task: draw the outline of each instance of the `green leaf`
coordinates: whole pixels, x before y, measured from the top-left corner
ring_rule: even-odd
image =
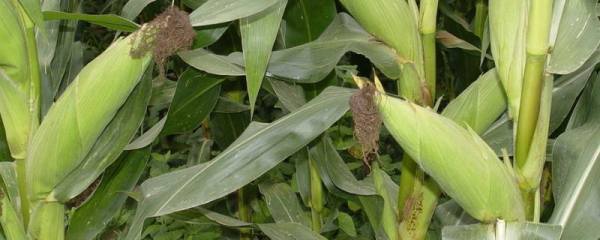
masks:
[[[311,220],[300,204],[296,195],[293,191],[290,186],[285,183],[276,183],[278,184],[268,185],[262,184],[258,186],[263,196],[271,214],[276,223],[298,223],[307,227],[311,227]]]
[[[600,237],[600,230],[596,225],[600,221],[598,205],[600,201],[600,185],[596,184],[600,176],[600,112],[600,79],[597,75],[592,78],[590,83],[582,95],[575,109],[567,131],[558,137],[553,147],[553,191],[556,204],[553,214],[549,222],[563,226],[562,239],[596,239]]]
[[[0,224],[4,233],[8,239],[16,239],[14,240],[28,239],[27,234],[25,231],[24,226],[20,218],[20,214],[16,211],[14,206],[12,202],[1,192],[0,193],[1,199],[0,206],[2,210],[0,213]]]
[[[124,5],[120,15],[125,18],[131,20],[135,19],[142,11],[145,7],[151,3],[155,2],[157,0],[128,0],[126,4]]]
[[[352,217],[348,214],[344,212],[340,212],[337,219],[339,228],[347,234],[352,237],[356,237],[357,235],[356,231]]]
[[[95,191],[92,197],[86,201],[83,205],[76,209],[70,219],[69,226],[66,235],[67,239],[93,239],[104,230],[109,222],[119,211],[123,206],[128,196],[127,193],[132,191],[145,169],[146,163],[150,156],[150,149],[132,151],[124,153],[121,157],[107,172],[103,177],[102,183]]]
[[[145,116],[146,108],[150,98],[152,85],[151,83],[152,71],[152,66],[145,73],[143,78],[98,138],[93,146],[86,156],[73,171],[70,172],[54,189],[51,193],[56,199],[65,202],[81,193],[110,165],[119,157],[140,126]]]
[[[33,23],[39,28],[44,29],[44,19],[42,16],[40,1],[34,0],[19,0],[19,2]]]
[[[567,74],[573,72],[583,65],[600,45],[600,22],[595,11],[597,3],[587,0],[564,0],[560,1],[556,1],[552,25],[551,40],[554,45],[551,53],[547,71],[557,74]]]
[[[44,11],[43,13],[45,21],[52,20],[79,20],[88,22],[92,24],[96,24],[110,29],[119,31],[130,32],[136,31],[140,26],[130,20],[120,16],[112,14],[103,14],[99,15],[78,13],[71,13],[56,11]]]
[[[389,78],[395,79],[400,76],[400,69],[397,62],[398,57],[392,49],[378,41],[372,36],[363,30],[357,22],[345,13],[340,13],[323,34],[315,41],[292,48],[272,52],[266,75],[271,75],[304,83],[312,83],[317,82],[329,75],[343,55],[349,51],[364,55]],[[187,63],[196,68],[214,74],[223,74],[223,64],[217,66],[207,60],[216,59],[229,62],[225,72],[237,73],[236,66],[243,66],[243,58],[240,52],[233,53],[228,56],[208,56],[206,51],[195,50],[187,55]],[[203,56],[200,58],[196,58],[198,54]]]
[[[168,112],[168,116],[161,134],[166,135],[191,131],[199,126],[204,119],[206,118],[216,105],[221,89],[221,84],[224,80],[224,78],[210,75],[202,73],[194,69],[190,68],[182,73],[177,83],[177,88]]]
[[[258,224],[259,228],[272,240],[295,240],[299,239],[306,240],[326,240],[326,238],[313,231],[306,227],[300,224],[296,223],[273,223],[271,224]]]
[[[252,16],[240,19],[240,33],[242,41],[243,56],[245,65],[246,80],[250,106],[251,116],[253,115],[254,107],[267,67],[274,43],[285,8],[288,0],[279,0],[279,2],[262,12]]]
[[[212,53],[207,50],[200,48],[199,48],[189,51],[180,52],[179,55],[186,63],[193,67],[210,73],[218,75],[237,76],[241,76],[245,75],[244,69],[242,65],[236,63],[238,60],[233,59],[231,56],[225,56],[217,55]]]
[[[0,176],[2,179],[1,184],[2,182],[2,194],[6,194],[5,198],[8,198],[12,203],[12,204],[17,211],[20,211],[20,198],[16,173],[15,164],[14,162],[0,162]]]
[[[247,184],[257,178],[300,149],[328,128],[348,110],[349,97],[355,91],[347,89],[330,87],[319,96],[299,109],[270,124],[255,130],[249,128],[252,133],[244,134],[208,164],[186,168],[146,180],[141,187],[144,197],[140,203],[135,217],[126,239],[138,239],[144,219],[153,216],[159,216],[201,205],[224,196]]]
[[[222,225],[232,227],[240,227],[249,226],[252,224],[242,221],[241,221],[235,218],[231,217],[215,212],[209,210],[201,207],[197,207],[193,209],[191,209],[197,211],[205,216],[209,219]]]
[[[210,0],[199,7],[189,15],[191,24],[194,26],[203,26],[232,21],[238,19],[251,16],[260,12],[280,2],[280,0]]]
[[[140,136],[134,140],[130,142],[127,146],[125,146],[124,150],[133,150],[143,148],[153,143],[160,134],[161,133],[167,119],[167,115],[149,129]]]
[[[0,118],[0,162],[9,161],[12,159],[9,148],[8,144],[5,133],[4,125]]]
[[[193,44],[192,49],[201,48],[211,45],[221,38],[226,32],[230,25],[228,22],[223,24],[213,25],[213,26],[196,29],[196,37]]]
[[[349,169],[344,160],[340,157],[331,140],[331,138],[324,136],[318,145],[311,149],[310,151],[312,159],[316,160],[319,169],[327,174],[334,185],[342,190],[352,194],[361,195],[372,195],[376,194],[373,184],[365,181],[358,181]]]
[[[553,225],[540,223],[524,222],[508,222],[506,225],[505,239],[518,240],[557,240],[561,239],[560,236],[561,227],[557,225]],[[442,239],[445,240],[496,240],[494,225],[490,224],[485,225],[481,224],[474,224],[472,225],[464,225],[444,227],[442,231]]]
[[[282,48],[288,48],[300,45],[317,39],[334,19],[336,15],[336,8],[335,1],[331,0],[289,0],[287,8],[283,17],[284,21],[281,23],[280,36],[279,42]]]
[[[288,111],[293,111],[299,108],[306,103],[306,100],[303,89],[300,85],[287,83],[288,82],[273,79],[269,78],[269,82],[279,100]]]

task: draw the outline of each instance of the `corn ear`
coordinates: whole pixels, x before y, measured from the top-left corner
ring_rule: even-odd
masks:
[[[526,33],[528,1],[518,0],[489,0],[489,7],[490,41],[492,52],[500,78],[508,98],[509,110],[509,115],[511,118],[518,119],[519,108],[524,71],[526,60]]]
[[[395,139],[402,147],[419,165],[425,172],[436,180],[445,192],[458,202],[471,216],[485,222],[492,222],[499,218],[509,221],[524,220],[524,209],[516,178],[511,170],[498,160],[493,150],[472,130],[463,128],[454,122],[430,110],[409,102],[377,93],[377,104],[383,121],[386,127]]]
[[[26,42],[26,37],[20,11],[12,4],[10,0],[0,0],[0,38],[2,42],[0,45],[0,112],[6,131],[7,141],[13,158],[18,159],[25,159],[27,145],[31,129],[31,116],[28,98],[31,81],[29,77],[28,52]]]
[[[405,0],[340,0],[347,9],[367,31],[394,49],[399,56],[398,61],[402,68],[401,75],[398,85],[400,95],[410,100],[425,104],[432,97],[428,96],[423,96],[422,91],[426,84],[424,80],[423,55],[422,43],[417,21],[419,13],[414,11]]]
[[[83,68],[75,79],[50,109],[33,138],[29,150],[27,160],[27,179],[29,183],[29,190],[32,201],[42,200],[72,171],[79,165],[102,132],[112,119],[140,80],[151,59],[151,54],[146,54],[139,58],[131,58],[130,53],[132,42],[137,32],[126,38],[117,40],[99,56]],[[55,201],[52,196],[48,196],[47,201]]]

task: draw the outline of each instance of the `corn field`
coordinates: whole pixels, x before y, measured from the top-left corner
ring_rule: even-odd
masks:
[[[0,240],[147,240],[263,239],[284,240],[531,240],[600,240],[600,2],[596,0],[41,0],[0,0]]]

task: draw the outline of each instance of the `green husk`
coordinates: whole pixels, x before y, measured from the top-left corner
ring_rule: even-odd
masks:
[[[133,34],[126,38],[117,40],[108,49],[82,69],[78,75],[48,112],[44,120],[32,140],[27,159],[27,176],[30,194],[32,201],[42,200],[48,197],[47,201],[55,201],[52,196],[47,196],[60,181],[79,165],[109,122],[111,121],[120,107],[140,80],[151,59],[150,53],[136,59],[130,56]]]
[[[511,170],[498,159],[493,151],[473,130],[464,128],[452,121],[428,109],[406,101],[384,95],[380,93],[377,97],[377,104],[384,123],[391,134],[402,147],[418,164],[425,172],[437,181],[442,189],[455,200],[473,217],[485,222],[492,222],[499,218],[509,221],[524,220],[524,209],[516,178]]]
[[[521,93],[526,57],[526,37],[527,15],[528,1],[518,0],[489,0],[489,19],[490,39],[491,49],[498,73],[508,98],[509,108],[509,116],[518,120]]]
[[[0,0],[0,39],[2,39],[2,44],[0,44],[0,112],[6,132],[7,140],[13,159],[24,159],[26,154],[27,145],[31,129],[32,116],[30,112],[29,100],[30,88],[33,84],[30,75],[28,55],[27,36],[21,10],[12,4],[9,0]]]

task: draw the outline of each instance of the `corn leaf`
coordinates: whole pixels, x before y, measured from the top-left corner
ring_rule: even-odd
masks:
[[[20,211],[20,196],[18,188],[17,178],[16,174],[15,165],[13,162],[0,162],[0,174],[2,186],[1,190],[4,197],[2,198],[6,198],[10,200],[15,211]]]
[[[319,37],[328,26],[336,17],[336,5],[334,0],[288,0],[288,4],[281,24],[278,42],[281,48],[289,48],[313,41]]]
[[[278,184],[268,185],[263,184],[259,185],[259,189],[264,198],[271,215],[276,223],[299,223],[306,227],[311,227],[311,222],[309,216],[302,208],[295,193],[293,191],[290,186],[285,183],[276,183]]]
[[[18,1],[29,18],[38,28],[43,29],[44,29],[44,20],[42,16],[40,1],[34,0],[20,0]]]
[[[499,76],[508,98],[509,112],[510,117],[517,119],[520,101],[521,92],[526,56],[526,29],[528,5],[527,1],[517,0],[489,0],[489,25],[491,49]]]
[[[16,159],[22,159],[25,157],[28,139],[29,139],[30,127],[28,123],[30,122],[30,115],[27,104],[27,94],[17,86],[18,83],[9,77],[3,69],[0,69],[0,113],[6,134],[6,138],[12,157]]]
[[[330,137],[324,136],[318,145],[311,149],[311,154],[318,164],[319,168],[323,170],[335,186],[346,192],[357,195],[376,195],[375,189],[372,183],[364,181],[358,181],[349,169],[347,165],[339,155],[332,142]]]
[[[163,128],[161,134],[165,135],[188,132],[198,127],[214,108],[217,102],[221,89],[221,84],[225,78],[205,74],[190,68],[182,73],[177,83],[177,88],[170,107],[168,111],[167,119]]]
[[[554,44],[547,70],[551,73],[560,74],[567,74],[573,72],[582,66],[591,56],[600,44],[600,22],[595,11],[597,3],[587,0],[570,0],[566,1],[556,1],[552,25],[552,30],[550,39]]]
[[[563,226],[562,239],[596,239],[600,237],[600,229],[597,228],[597,224],[600,220],[600,214],[597,204],[600,200],[600,185],[596,184],[600,176],[600,114],[597,110],[600,106],[600,78],[596,75],[592,79],[575,108],[567,130],[557,138],[553,150],[553,190],[556,206],[549,222]]]
[[[273,89],[275,94],[286,110],[290,111],[290,112],[299,108],[306,103],[306,100],[303,88],[300,85],[287,83],[288,82],[272,79],[270,77],[268,82]]]
[[[227,22],[246,17],[248,17],[263,11],[272,6],[280,2],[280,0],[210,0],[193,11],[190,15],[190,20],[193,26],[204,26]]]
[[[400,69],[397,62],[398,57],[391,48],[373,39],[371,35],[364,31],[357,22],[345,13],[340,13],[323,34],[315,41],[284,50],[273,51],[267,70],[267,74],[304,83],[312,83],[320,81],[328,75],[335,67],[337,63],[346,52],[351,51],[365,56],[389,78],[395,79],[400,76]],[[197,49],[182,55],[185,62],[198,69],[214,74],[229,75],[240,75],[239,67],[243,67],[243,58],[240,52],[233,53],[228,56],[217,56],[206,51]],[[218,64],[210,63],[216,59],[224,63]]]
[[[143,199],[139,204],[133,224],[128,232],[127,239],[138,239],[143,221],[147,217],[162,215],[204,204],[224,196],[249,183],[297,151],[329,127],[343,115],[348,109],[348,100],[353,91],[340,88],[328,88],[321,95],[294,112],[260,129],[251,130],[252,134],[243,134],[230,146],[208,164],[182,169],[157,177],[146,180],[142,185]]]
[[[274,223],[270,224],[258,224],[258,226],[263,233],[273,240],[294,240],[298,239],[309,240],[326,240],[326,238],[313,231],[306,227],[300,224],[296,223]]]
[[[107,28],[113,30],[128,32],[132,32],[138,29],[139,25],[126,18],[117,15],[111,14],[103,14],[99,15],[78,13],[71,13],[56,11],[44,11],[43,13],[45,21],[52,20],[77,20],[89,22],[89,23],[99,25]]]
[[[100,186],[95,190],[93,195],[83,205],[76,209],[70,218],[69,227],[66,233],[66,239],[93,239],[104,230],[109,222],[119,211],[123,206],[128,197],[127,193],[132,191],[145,169],[146,163],[150,156],[150,149],[142,149],[123,153],[119,160],[110,168],[104,176]]]
[[[0,224],[2,228],[4,235],[9,239],[27,239],[27,234],[25,231],[24,226],[21,220],[20,215],[11,201],[1,190],[0,192],[0,205],[2,211],[0,213]]]
[[[135,19],[142,11],[146,6],[156,1],[157,0],[129,0],[123,7],[120,15],[125,18],[131,20]]]
[[[268,65],[272,50],[278,31],[285,8],[288,0],[280,0],[279,2],[264,11],[252,16],[240,19],[240,32],[242,43],[243,54],[246,76],[247,90],[249,98],[249,102],[252,116],[254,109],[255,103]]]

